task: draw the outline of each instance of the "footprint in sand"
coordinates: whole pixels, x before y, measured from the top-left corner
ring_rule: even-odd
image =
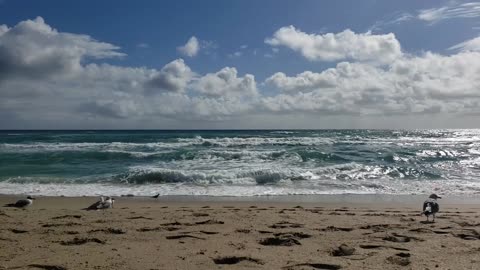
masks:
[[[10,229],[11,232],[16,234],[20,234],[27,233],[29,232],[27,230],[15,229]]]
[[[101,232],[109,234],[124,234],[127,232],[121,229],[109,228],[105,228],[107,229],[100,229],[90,230],[89,233],[97,232]]]
[[[277,223],[276,223],[268,227],[271,228],[277,229],[290,228],[301,228],[305,225],[296,223],[291,223],[286,221],[282,221]]]
[[[35,264],[31,264],[27,267],[34,268],[49,270],[66,270],[68,269],[62,266],[52,265]]]
[[[52,219],[63,219],[74,218],[79,219],[83,217],[80,215],[62,215],[64,216],[60,216],[52,217]]]
[[[258,242],[262,245],[269,246],[286,246],[301,245],[301,243],[294,237],[288,236],[290,237],[272,237],[263,239]]]
[[[409,249],[405,248],[404,248],[389,246],[374,244],[363,244],[358,246],[363,249],[392,249],[402,251],[409,251]]]
[[[60,241],[60,244],[63,245],[82,245],[91,242],[93,243],[104,244],[107,242],[96,238],[79,238],[75,237],[75,238],[69,241]]]
[[[237,264],[241,262],[251,262],[257,264],[264,264],[261,260],[249,257],[241,256],[242,257],[232,256],[229,256],[225,257],[213,258],[214,263],[217,264],[223,265],[226,264],[228,265]]]
[[[386,260],[391,263],[403,266],[406,266],[410,264],[411,263],[410,258],[410,253],[405,253],[401,252],[387,258]]]
[[[178,235],[166,236],[166,239],[172,240],[173,239],[192,238],[195,239],[205,240],[205,238],[195,236],[187,234],[180,234]]]
[[[194,212],[193,214],[192,212],[192,216],[197,217],[202,217],[209,216],[209,214],[207,213],[198,213]]]
[[[464,229],[456,232],[452,232],[452,235],[456,237],[460,238],[464,240],[480,240],[480,233],[473,229]]]
[[[349,256],[353,254],[354,254],[355,250],[356,249],[345,244],[341,244],[338,248],[332,250],[331,253],[332,256]]]
[[[301,245],[301,243],[297,240],[301,239],[308,238],[312,237],[312,235],[300,232],[283,232],[281,233],[274,233],[275,237],[271,237],[260,240],[259,242],[261,245],[272,246],[286,246]]]
[[[354,230],[353,228],[343,227],[328,226],[328,227],[320,229],[317,230],[324,231],[340,231],[349,232]]]
[[[341,269],[343,267],[339,265],[330,264],[318,263],[302,263],[300,264],[299,264],[288,266],[283,267],[282,269],[289,270],[298,270],[303,269],[301,270],[314,269],[335,270]]]
[[[413,240],[416,241],[424,241],[424,239],[419,238],[411,236],[403,235],[396,233],[392,233],[392,235],[389,235],[383,238],[382,239],[386,241],[394,242],[403,243],[409,242]]]

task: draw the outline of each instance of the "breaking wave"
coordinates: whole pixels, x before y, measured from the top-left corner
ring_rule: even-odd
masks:
[[[153,186],[164,194],[249,196],[261,195],[367,193],[394,194],[413,194],[433,190],[459,194],[479,192],[480,178],[480,132],[476,130],[441,130],[397,131],[365,130],[327,130],[323,131],[152,131],[38,132],[0,132],[0,187],[2,192],[13,193],[27,189],[39,193],[48,193],[47,186],[64,194],[84,195],[86,186],[108,187],[114,190],[139,192]]]

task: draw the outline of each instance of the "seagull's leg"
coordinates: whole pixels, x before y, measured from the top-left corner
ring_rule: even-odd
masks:
[[[433,215],[433,222],[435,222],[435,212]]]

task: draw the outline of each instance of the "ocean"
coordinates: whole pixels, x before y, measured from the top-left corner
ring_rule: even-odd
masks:
[[[19,194],[67,196],[127,195],[148,196],[158,193],[165,195],[250,196],[303,195],[326,194],[428,194],[433,192],[443,194],[480,194],[480,130],[222,130],[172,131],[150,130],[110,131],[10,131],[0,131],[0,194]]]

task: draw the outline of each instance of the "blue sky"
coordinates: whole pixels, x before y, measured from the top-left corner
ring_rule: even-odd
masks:
[[[239,79],[249,74],[254,75],[256,100],[276,96],[281,100],[284,93],[294,94],[283,85],[267,82],[274,73],[281,72],[291,79],[305,71],[320,74],[328,68],[336,68],[340,62],[370,64],[377,70],[384,71],[398,64],[403,60],[414,61],[415,57],[422,58],[429,52],[446,58],[460,52],[449,48],[463,42],[477,38],[480,31],[480,11],[475,11],[480,5],[466,1],[286,1],[113,1],[50,1],[2,0],[0,4],[0,24],[12,29],[21,22],[41,17],[44,23],[58,32],[89,36],[92,41],[107,43],[120,48],[111,50],[123,53],[124,57],[106,57],[94,58],[83,55],[78,56],[79,65],[83,68],[90,64],[107,64],[114,67],[133,68],[145,68],[153,71],[152,76],[170,62],[181,59],[193,75],[186,75],[184,89],[178,91],[187,98],[202,96],[207,93],[206,98],[212,98],[211,90],[216,92],[215,100],[216,104],[224,98],[216,94],[224,91],[201,88],[195,81],[210,73],[214,74],[226,67],[234,68]],[[400,44],[401,56],[396,53],[395,60],[379,66],[371,63],[372,59],[360,59],[352,55],[328,60],[322,56],[312,59],[305,55],[304,47],[296,47],[287,40],[282,40],[273,45],[268,42],[281,28],[293,26],[296,34],[301,33],[312,36],[335,35],[349,29],[357,36],[368,33],[369,37],[384,39],[391,32],[396,42]],[[271,118],[271,108],[259,110],[242,109],[214,114],[208,119],[209,114],[190,111],[190,114],[201,115],[205,125],[215,127],[222,126],[235,120],[245,125],[246,119],[238,120],[246,115],[257,118],[255,127],[262,127],[262,120]],[[307,112],[281,105],[277,107],[288,107],[286,112],[291,119],[317,118],[318,114],[338,117],[343,114],[352,122],[352,115],[358,112],[343,113],[319,106]],[[200,45],[191,58],[177,49],[186,43],[191,37],[195,37]],[[451,117],[458,113],[459,104],[447,104],[456,108],[455,112],[439,103],[427,105],[422,100],[422,108],[429,111],[428,106],[445,108],[441,111]],[[90,116],[81,121],[85,127],[102,125],[102,116],[107,118],[108,114]],[[119,127],[132,127],[132,120],[128,114],[110,112],[112,116],[119,116],[120,122]],[[362,107],[357,110],[366,119],[377,119],[371,107]],[[161,123],[175,123],[172,127],[182,127],[177,119],[168,114],[161,114]],[[299,93],[318,96],[320,88],[306,90],[300,86],[295,93],[297,99]],[[72,97],[65,95],[66,100],[87,98],[86,102],[97,102],[99,95],[97,91],[88,97]],[[19,116],[4,104],[4,110],[24,121],[28,128],[31,124],[28,115]],[[61,85],[60,80],[45,77],[39,81],[49,85]],[[237,96],[236,105],[260,106]],[[353,96],[362,96],[373,87],[369,86],[364,89],[357,89]],[[112,85],[112,96],[134,95],[126,91],[116,92]],[[476,85],[477,81],[462,81],[466,88]],[[9,94],[10,103],[20,102],[20,98]],[[0,87],[5,93],[12,90],[5,82]],[[31,94],[29,101],[37,104],[42,101]],[[103,96],[102,104],[113,104],[112,99]],[[476,115],[476,111],[460,111],[462,115]],[[342,92],[346,85],[335,85],[335,91]],[[55,113],[43,111],[45,115],[62,114],[62,107]],[[45,121],[45,127],[51,127],[53,119]],[[157,120],[148,117],[146,127]],[[149,115],[152,112],[141,112],[134,117]],[[98,91],[109,86],[92,83],[98,86]],[[302,120],[306,128],[312,124],[307,120]],[[18,126],[9,122],[5,127],[11,128]],[[329,125],[335,126],[336,120],[328,120]],[[470,122],[465,122],[464,127],[475,126]],[[4,44],[5,55],[11,52]],[[275,123],[283,123],[282,118],[278,117]],[[382,111],[382,117],[393,113]],[[422,93],[422,98],[435,95]],[[395,117],[407,117],[394,112]],[[459,6],[463,11],[453,13]],[[2,50],[2,42],[0,38],[0,58]],[[462,89],[471,95],[471,89]],[[96,105],[99,113],[105,111]],[[5,66],[13,69],[14,64],[10,64]],[[62,46],[63,50],[75,49]],[[13,80],[14,75],[5,75]],[[188,120],[197,118],[188,115]],[[386,128],[390,121],[385,119]],[[230,101],[235,98],[227,96]],[[434,118],[440,115],[429,115]],[[19,74],[17,70],[11,74]]]
[[[42,16],[48,24],[62,32],[79,33],[87,34],[98,40],[118,45],[129,56],[113,63],[125,66],[145,66],[153,68],[161,68],[164,64],[182,56],[175,50],[177,46],[184,43],[192,36],[215,43],[219,48],[209,55],[201,54],[194,58],[188,60],[188,65],[202,73],[213,72],[225,66],[233,65],[242,73],[253,73],[261,80],[278,71],[294,74],[313,69],[321,70],[326,66],[331,66],[336,63],[323,63],[304,61],[288,50],[281,50],[279,55],[273,58],[263,57],[267,53],[272,54],[271,47],[264,43],[264,39],[283,26],[292,25],[307,33],[338,32],[348,28],[356,32],[366,32],[377,22],[401,12],[413,12],[423,9],[441,6],[450,1],[380,1],[376,0],[358,1],[282,1],[272,0],[256,1],[252,0],[242,1],[114,1],[21,1],[4,0],[0,10],[1,24],[14,25],[20,21]],[[471,28],[479,20],[454,20],[432,26],[412,22],[402,25],[392,25],[375,32],[386,33],[393,31],[406,51],[417,53],[425,50],[440,51],[469,38],[476,37],[479,31]],[[238,51],[242,51],[242,57],[227,57]],[[149,48],[137,48],[140,43],[148,44]],[[249,47],[245,50],[241,49],[242,44]],[[256,48],[258,55],[252,54]]]

